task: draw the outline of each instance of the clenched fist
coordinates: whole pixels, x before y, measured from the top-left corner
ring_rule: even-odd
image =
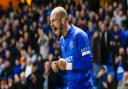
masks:
[[[66,70],[66,61],[62,60],[59,60],[59,69],[62,70]]]
[[[51,67],[54,72],[58,72],[59,68],[59,61],[54,61],[51,63]]]

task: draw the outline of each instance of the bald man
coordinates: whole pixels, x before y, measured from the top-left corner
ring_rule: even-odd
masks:
[[[77,27],[73,25],[69,25],[68,20],[68,18],[66,10],[62,7],[57,7],[53,9],[50,16],[50,25],[54,32],[57,36],[61,36],[60,41],[61,54],[62,58],[57,61],[53,61],[51,64],[52,70],[55,72],[61,73],[64,79],[63,78],[64,82],[66,80],[67,85],[66,86],[67,89],[93,89],[92,69],[92,52],[90,46],[90,45],[87,34],[84,31]]]

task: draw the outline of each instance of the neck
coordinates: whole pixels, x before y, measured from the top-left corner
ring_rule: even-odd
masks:
[[[64,29],[63,27],[63,34],[61,34],[65,37],[67,34],[70,28],[70,25],[68,23],[65,27]]]

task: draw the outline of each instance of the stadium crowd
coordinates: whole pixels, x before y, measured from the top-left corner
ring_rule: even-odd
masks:
[[[37,2],[35,5],[34,2],[31,6],[26,3],[19,3],[19,10],[14,10],[11,3],[8,9],[4,10],[0,6],[0,89],[60,89],[61,83],[61,79],[58,74],[55,73],[51,70],[50,65],[51,61],[57,60],[61,57],[59,47],[59,43],[58,38],[54,35],[52,30],[49,24],[49,16],[51,11],[55,6],[62,5],[67,11],[70,24],[74,24],[82,29],[88,34],[91,44],[94,58],[93,56],[94,83],[95,89],[128,89],[128,16],[125,12],[126,7],[120,2],[110,2],[106,1],[103,5],[96,5],[92,6],[88,1],[84,0],[61,0],[64,2],[59,3],[55,0],[47,0],[47,3],[41,3]]]

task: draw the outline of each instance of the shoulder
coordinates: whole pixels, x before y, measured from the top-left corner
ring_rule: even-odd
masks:
[[[79,27],[73,26],[75,30],[75,36],[78,37],[88,37],[87,33],[85,32],[81,29]]]

